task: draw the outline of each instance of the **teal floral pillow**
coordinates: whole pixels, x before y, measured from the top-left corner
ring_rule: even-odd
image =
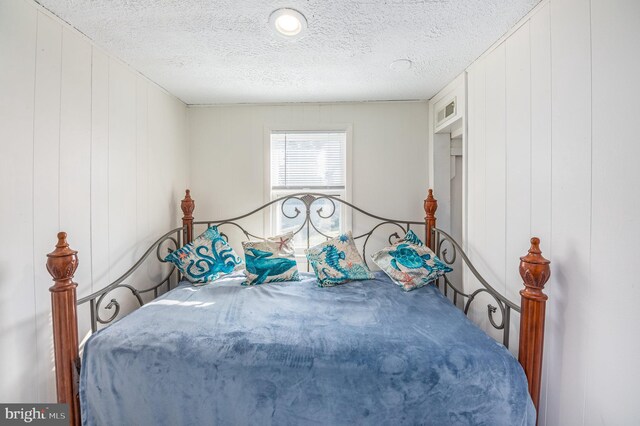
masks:
[[[435,254],[427,247],[409,243],[402,239],[401,241],[372,255],[372,259],[396,284],[400,286],[406,291],[410,291],[428,284],[432,282],[452,269],[435,256]]]
[[[165,261],[174,263],[186,279],[195,284],[203,284],[217,279],[223,275],[228,274],[239,268],[242,264],[242,260],[228,244],[221,235],[216,226],[212,226],[199,236],[192,242],[179,249],[174,251],[164,258]]]
[[[351,232],[349,232],[322,243],[306,250],[306,255],[316,275],[320,287],[328,287],[343,283],[350,281],[373,279],[374,277],[364,262],[355,245]]]
[[[296,281],[300,280],[295,257],[295,251],[293,243],[293,233],[289,233],[284,235],[271,238],[264,241],[256,242],[242,242],[245,258],[246,265],[245,274],[247,278],[243,285],[256,285],[271,282]]]

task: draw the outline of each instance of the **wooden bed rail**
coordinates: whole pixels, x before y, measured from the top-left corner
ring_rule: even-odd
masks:
[[[54,285],[50,287],[51,299],[57,397],[58,402],[69,404],[70,424],[74,426],[81,423],[78,389],[79,358],[76,283],[72,280],[79,263],[77,253],[68,246],[66,232],[60,232],[57,236],[57,243],[54,251],[48,254],[46,266],[54,281]],[[519,360],[527,377],[530,394],[537,412],[541,385],[541,373],[544,335],[546,296],[543,292],[544,287],[550,276],[550,262],[541,255],[540,240],[534,237],[527,255],[520,258],[519,270],[525,287],[521,292],[521,314],[519,348]],[[436,222],[437,201],[433,196],[433,191],[429,189],[427,197],[424,201],[426,237],[427,246],[435,249],[434,233]],[[183,213],[184,243],[193,242],[193,212],[196,204],[190,195],[190,191],[186,190],[185,198],[180,202]]]

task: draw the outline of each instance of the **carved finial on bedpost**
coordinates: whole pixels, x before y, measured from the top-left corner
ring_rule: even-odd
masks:
[[[550,261],[543,257],[539,245],[541,241],[534,236],[531,240],[531,246],[526,256],[521,257],[519,271],[526,287],[520,291],[521,299],[521,316],[519,350],[519,361],[523,367],[529,383],[529,392],[537,411],[540,396],[544,335],[545,314],[546,302],[548,298],[542,291],[550,276]]]
[[[194,218],[192,214],[195,208],[195,201],[191,198],[189,189],[186,189],[185,194],[185,198],[181,202],[181,208],[184,215],[182,219],[184,228],[185,226],[184,236],[184,244],[187,244],[193,241],[193,222]]]
[[[54,285],[49,289],[51,293],[52,316],[57,396],[58,403],[69,403],[70,419],[70,425],[80,425],[80,416],[77,383],[78,342],[77,327],[77,307],[76,290],[77,284],[72,280],[78,265],[77,251],[71,249],[66,241],[67,235],[64,231],[57,234],[58,241],[55,250],[47,255],[46,267],[53,279]]]
[[[426,214],[425,219],[426,229],[426,233],[425,237],[426,241],[426,245],[433,250],[435,250],[432,232],[432,230],[436,225],[436,220],[435,213],[437,209],[438,205],[437,200],[433,196],[433,190],[428,188],[428,193],[427,197],[424,201],[424,209]]]

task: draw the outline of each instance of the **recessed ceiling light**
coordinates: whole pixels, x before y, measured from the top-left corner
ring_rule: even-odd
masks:
[[[269,22],[273,29],[279,34],[287,38],[299,37],[303,31],[307,28],[307,20],[301,13],[293,9],[283,8],[275,11],[270,15]]]
[[[404,71],[408,70],[413,67],[413,63],[411,60],[407,59],[397,59],[390,64],[390,68],[397,71]]]

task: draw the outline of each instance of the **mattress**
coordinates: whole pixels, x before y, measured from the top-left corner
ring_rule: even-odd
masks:
[[[535,425],[535,414],[523,370],[511,353],[474,325],[432,285],[405,293],[380,271],[375,279],[327,288],[318,287],[313,274],[301,273],[302,281],[265,284],[251,287],[240,285],[244,277],[237,274],[198,288],[185,283],[93,335],[84,347],[80,386],[83,424],[88,425],[426,425]]]

